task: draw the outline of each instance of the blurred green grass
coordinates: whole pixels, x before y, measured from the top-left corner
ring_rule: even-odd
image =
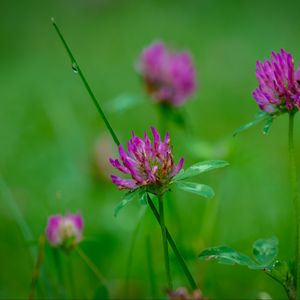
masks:
[[[90,163],[93,146],[98,136],[106,130],[80,81],[72,71],[68,58],[51,25],[50,17],[55,17],[98,98],[107,108],[111,99],[123,93],[141,94],[141,86],[134,70],[134,63],[141,48],[158,38],[181,49],[190,49],[198,70],[199,92],[185,107],[198,139],[212,143],[223,141],[232,149],[226,157],[232,165],[228,168],[199,178],[201,182],[211,184],[216,190],[216,199],[210,202],[179,192],[174,192],[173,204],[168,202],[167,223],[206,295],[214,299],[253,299],[262,291],[266,291],[276,299],[285,297],[280,287],[261,274],[238,267],[234,268],[197,261],[196,256],[204,247],[225,243],[245,252],[250,252],[252,242],[259,237],[279,236],[281,258],[288,258],[292,251],[292,214],[287,183],[287,116],[282,117],[276,121],[268,136],[263,136],[258,126],[234,138],[230,137],[236,128],[252,119],[258,108],[250,95],[256,84],[254,62],[270,56],[271,50],[278,50],[282,47],[294,54],[297,65],[300,60],[299,49],[299,1],[293,1],[124,1],[71,0],[57,1],[5,1],[1,3],[0,34],[1,39],[0,60],[0,173],[36,237],[43,231],[49,214],[81,210],[86,222],[85,234],[92,239],[82,246],[110,281],[114,297],[124,298],[124,279],[130,240],[140,208],[137,203],[126,208],[116,220],[113,216],[113,210],[121,195],[110,182],[93,177]],[[0,299],[23,299],[27,297],[33,264],[26,244],[3,196],[1,200],[0,253],[3,270],[0,274]],[[131,276],[132,298],[150,297],[145,251],[145,234],[151,233],[155,268],[159,287],[165,286],[159,231],[160,230],[148,211],[135,248]],[[133,130],[140,134],[152,125],[159,125],[156,111],[150,100],[142,105],[123,113],[108,114],[113,126],[124,143]],[[76,282],[80,282],[79,296],[91,299],[97,283],[88,269],[73,254]],[[174,125],[170,129],[176,157],[185,155],[187,165],[201,158],[189,153],[190,144],[184,133]],[[205,218],[213,208],[217,212],[212,237],[207,232]],[[56,277],[49,253],[45,266],[50,281]],[[177,285],[187,284],[174,260],[174,272]],[[296,129],[296,150],[300,147],[298,127]]]

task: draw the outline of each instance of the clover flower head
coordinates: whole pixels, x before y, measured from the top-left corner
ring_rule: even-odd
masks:
[[[156,129],[152,127],[153,139],[153,144],[150,140],[145,131],[143,139],[132,133],[132,137],[128,143],[127,151],[126,152],[121,144],[119,147],[119,151],[120,159],[110,159],[111,165],[131,178],[123,178],[113,175],[111,177],[114,184],[118,186],[119,189],[135,189],[141,187],[145,187],[150,192],[156,194],[160,194],[166,191],[172,178],[182,169],[184,160],[182,157],[177,165],[174,162],[169,134],[167,132],[164,140],[161,140],[160,136]]]
[[[196,72],[190,54],[187,52],[170,52],[162,42],[152,44],[143,50],[138,65],[138,70],[144,81],[147,92],[156,102],[163,102],[173,106],[181,106],[187,99],[193,95],[196,89]]]
[[[294,60],[291,54],[286,52],[283,48],[279,53],[272,52],[271,59],[263,62],[257,61],[256,68],[256,75],[259,85],[259,86],[252,94],[260,108],[267,113],[284,112],[296,111],[300,109],[300,67],[295,72],[294,65]]]
[[[51,246],[57,247],[61,247],[69,249],[75,246],[82,240],[83,220],[82,216],[79,214],[68,214],[64,216],[60,215],[53,215],[48,218],[48,223],[46,229],[46,235],[49,242]]]
[[[199,289],[195,290],[190,294],[187,290],[186,288],[181,287],[174,291],[168,291],[168,295],[170,300],[207,300],[207,298],[202,297],[202,293]]]

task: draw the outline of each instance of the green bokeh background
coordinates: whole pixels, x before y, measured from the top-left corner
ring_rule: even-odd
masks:
[[[133,130],[139,134],[160,122],[156,107],[143,93],[141,83],[134,69],[134,64],[142,48],[155,40],[160,39],[178,49],[188,49],[193,55],[198,74],[199,87],[194,99],[186,104],[185,109],[194,132],[194,141],[178,126],[168,123],[176,158],[185,155],[187,165],[200,160],[221,158],[230,161],[230,167],[201,176],[196,180],[213,186],[216,192],[216,199],[209,201],[175,190],[166,198],[167,224],[204,294],[213,299],[258,299],[260,292],[267,292],[275,299],[285,299],[282,288],[262,273],[251,271],[242,267],[230,267],[197,260],[197,256],[204,247],[227,244],[250,255],[252,242],[261,237],[277,236],[280,241],[280,258],[289,259],[293,252],[293,212],[289,195],[287,175],[287,116],[280,117],[274,124],[269,135],[265,137],[258,126],[234,138],[232,134],[236,128],[252,119],[258,109],[250,94],[256,86],[255,61],[269,57],[272,50],[285,49],[293,54],[297,65],[300,60],[299,17],[300,1],[161,1],[111,1],[89,0],[32,1],[5,0],[0,3],[0,108],[0,254],[1,260],[0,299],[25,299],[28,295],[33,263],[30,250],[35,248],[25,240],[16,220],[16,211],[21,211],[32,233],[33,242],[43,232],[50,214],[80,211],[84,217],[86,241],[81,246],[110,282],[111,298],[150,298],[150,291],[145,240],[149,235],[159,296],[166,286],[159,227],[149,210],[144,215],[134,250],[129,282],[130,294],[125,293],[125,275],[131,239],[139,218],[141,208],[137,201],[123,210],[118,218],[113,217],[113,211],[122,194],[108,180],[101,176],[94,165],[95,143],[106,130],[78,76],[72,72],[70,62],[50,22],[50,17],[55,17],[112,124],[124,144]],[[76,254],[61,255],[67,296],[72,299],[71,282],[76,286],[75,297],[93,299],[98,283],[92,273]],[[57,298],[57,277],[51,249],[47,248],[44,264],[44,280],[38,295],[50,298]],[[122,111],[115,110],[116,98],[121,95],[140,95],[141,103]],[[176,262],[171,255],[173,276],[176,287],[188,285]],[[296,154],[300,148],[299,123],[296,116]],[[105,157],[106,145],[98,150],[98,158]],[[73,267],[73,281],[67,273],[67,263]]]

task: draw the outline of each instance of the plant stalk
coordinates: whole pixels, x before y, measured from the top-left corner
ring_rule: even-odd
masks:
[[[75,249],[76,251],[83,260],[91,270],[99,281],[102,284],[106,286],[107,286],[107,282],[106,280],[94,263],[92,261],[84,252],[78,245]]]
[[[46,239],[45,235],[41,235],[39,239],[39,246],[37,259],[35,264],[33,272],[32,277],[29,295],[28,299],[30,300],[34,299],[35,294],[39,276],[42,265],[44,258],[44,250]]]
[[[159,207],[160,221],[161,230],[162,236],[163,248],[164,254],[165,268],[167,277],[168,287],[170,289],[172,289],[172,282],[171,275],[169,258],[168,245],[166,234],[166,230],[164,216],[164,210],[163,195],[159,195],[158,198]]]
[[[281,285],[284,289],[287,295],[289,300],[298,300],[296,299],[296,295],[295,286],[292,284],[294,283],[290,284],[292,282],[286,283],[288,282],[283,282],[282,280],[275,276],[270,272],[266,271],[268,272],[264,272],[265,274],[274,280]]]
[[[146,250],[148,266],[149,280],[150,281],[151,293],[152,299],[157,299],[156,290],[156,283],[155,274],[153,266],[153,260],[152,253],[151,240],[150,235],[147,235],[146,240]]]
[[[71,254],[70,252],[66,258],[67,269],[68,279],[70,289],[70,293],[71,299],[77,299],[76,294],[76,286],[74,278],[72,262]]]
[[[142,218],[141,218],[144,214],[143,212],[140,216],[138,221],[136,225],[131,238],[129,250],[126,267],[125,286],[125,292],[128,299],[130,298],[130,284],[129,286],[130,275],[132,264],[133,257],[135,244],[136,244],[137,237],[140,230],[140,229]]]
[[[168,241],[168,242],[172,249],[178,261],[190,285],[193,290],[198,288],[196,282],[190,272],[185,262],[174,241],[167,228],[165,226],[166,230],[166,237]],[[155,206],[152,200],[148,194],[147,197],[148,203],[155,217],[160,224],[160,215]]]
[[[295,112],[291,112],[289,115],[288,143],[289,147],[289,170],[290,176],[289,176],[291,192],[293,205],[294,206],[296,226],[296,238],[295,257],[294,280],[295,287],[296,291],[296,298],[299,299],[300,295],[299,287],[300,285],[299,279],[300,261],[300,217],[298,193],[297,182],[297,178],[296,163],[294,147],[294,120]]]
[[[57,275],[58,293],[57,298],[61,299],[65,299],[67,298],[66,294],[65,283],[65,278],[64,278],[62,262],[61,255],[64,253],[61,253],[60,249],[56,248],[52,248],[53,259],[55,264],[56,272],[57,270]]]
[[[80,77],[93,102],[97,109],[112,137],[114,141],[117,145],[120,145],[119,139],[117,137],[115,133],[107,119],[99,103],[89,85],[77,62],[70,49],[63,36],[54,19],[53,17],[51,20],[54,27],[64,46],[70,58],[72,66],[72,68]]]

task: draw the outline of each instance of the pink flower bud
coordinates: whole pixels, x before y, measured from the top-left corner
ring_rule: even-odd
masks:
[[[64,216],[60,215],[53,215],[48,218],[48,223],[46,229],[46,235],[49,242],[51,246],[57,247],[61,247],[69,249],[75,246],[82,240],[83,220],[82,216],[79,214],[68,214]]]

